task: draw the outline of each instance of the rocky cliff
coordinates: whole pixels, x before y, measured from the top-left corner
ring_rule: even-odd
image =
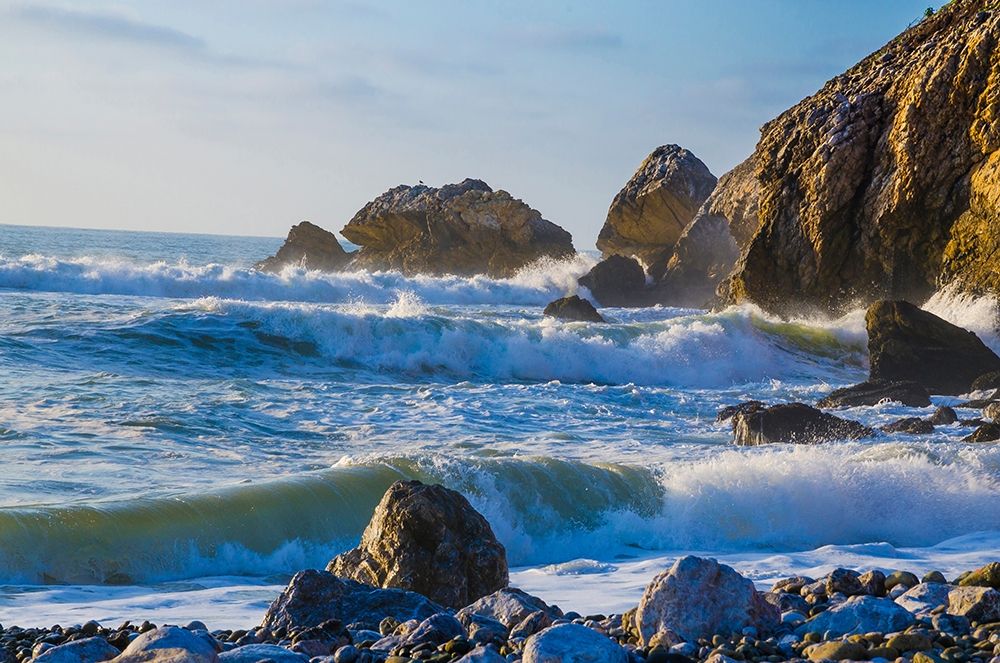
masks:
[[[542,218],[540,213],[504,191],[494,191],[481,180],[467,179],[462,182],[437,188],[425,186],[399,186],[384,193],[363,207],[341,231],[348,240],[362,247],[353,260],[352,267],[373,270],[399,270],[405,273],[420,273],[469,275],[483,273],[499,277],[509,276],[529,263],[544,257],[562,258],[574,254],[570,233]]]
[[[946,283],[970,291],[1000,290],[997,262],[1000,257],[1000,63],[1000,1],[955,0],[763,127],[755,153],[712,193],[741,252],[732,275],[721,287],[727,301],[752,300],[771,310],[819,309],[834,312],[882,298],[921,300]]]
[[[675,145],[664,145],[653,151],[642,163],[632,177],[615,197],[609,209],[606,221],[597,239],[597,247],[605,255],[636,256],[655,278],[663,273],[674,246],[705,200],[716,186],[716,179],[703,162],[688,150]]]

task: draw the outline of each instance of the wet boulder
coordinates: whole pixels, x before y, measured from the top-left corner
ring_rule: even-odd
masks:
[[[1000,401],[994,401],[985,405],[983,409],[983,418],[996,422],[1000,421]]]
[[[973,391],[995,390],[1000,389],[1000,370],[995,370],[983,374],[976,378],[972,383],[971,387]]]
[[[392,587],[418,592],[434,601],[453,608],[458,608],[509,585],[505,549],[496,538],[489,524],[460,493],[439,485],[426,485],[418,481],[399,481],[390,486],[375,510],[357,548],[339,555],[330,562],[328,570],[337,575],[380,587]]]
[[[778,405],[747,413],[739,412],[733,418],[733,427],[734,443],[741,446],[752,446],[775,443],[814,444],[830,440],[847,439],[860,439],[874,434],[873,430],[857,422],[837,417],[800,403]]]
[[[907,417],[895,421],[881,427],[882,431],[889,433],[924,434],[934,433],[934,424],[927,420],[916,417]]]
[[[833,408],[867,406],[873,406],[885,401],[898,402],[909,407],[925,407],[931,404],[929,392],[920,384],[914,381],[869,380],[852,386],[836,389],[817,403],[817,407],[824,408]]]
[[[770,631],[778,625],[780,618],[779,610],[767,601],[755,588],[752,582],[728,566],[711,559],[687,556],[677,560],[671,568],[655,577],[645,589],[635,615],[635,621],[643,646],[654,644],[671,645],[720,634],[738,633],[749,626],[755,628],[762,634]]]
[[[927,419],[928,422],[934,425],[950,425],[959,421],[957,414],[953,408],[946,406],[939,406]]]
[[[647,287],[646,277],[642,267],[636,259],[617,255],[611,255],[595,265],[589,272],[578,279],[579,285],[588,289],[591,294],[603,307],[641,307],[649,304],[649,291]]]
[[[716,421],[718,423],[724,422],[733,418],[738,413],[749,413],[764,409],[767,407],[762,401],[750,400],[736,405],[728,406],[722,408],[717,412]]]
[[[1000,424],[994,423],[982,423],[970,434],[962,439],[966,442],[973,442],[977,443],[984,442],[991,442],[1000,440]]]
[[[607,322],[590,302],[575,295],[555,300],[549,303],[543,311],[544,315],[572,321],[599,322]]]
[[[322,271],[340,271],[347,268],[353,256],[344,249],[334,234],[305,220],[291,228],[285,241],[276,254],[256,264],[256,269],[268,272],[277,272],[287,266],[293,266]]]
[[[870,363],[870,376],[872,380],[906,380],[921,383],[930,393],[955,395],[970,392],[974,380],[985,372],[1000,370],[1000,358],[972,332],[952,324],[906,301],[878,301],[870,306],[866,314]]]
[[[334,575],[325,571],[307,570],[296,574],[282,593],[270,606],[261,625],[270,630],[284,629],[288,630],[315,627],[330,620],[335,620],[369,630],[378,630],[380,622],[388,616],[401,623],[412,619],[423,620],[445,609],[419,593],[395,589],[383,589]]]

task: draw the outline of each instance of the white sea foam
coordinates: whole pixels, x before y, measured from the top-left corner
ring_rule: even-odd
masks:
[[[276,274],[218,264],[193,265],[183,261],[146,263],[102,258],[59,258],[33,254],[13,258],[0,256],[0,288],[95,295],[120,295],[177,298],[215,297],[262,301],[295,301],[340,303],[358,301],[375,304],[392,303],[401,291],[411,291],[430,304],[491,304],[542,305],[577,288],[576,279],[593,265],[595,259],[584,254],[565,260],[544,259],[526,267],[510,278],[442,276],[405,276],[396,272],[355,272],[327,273],[288,267]]]

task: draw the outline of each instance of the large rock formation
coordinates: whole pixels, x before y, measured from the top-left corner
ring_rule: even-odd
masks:
[[[743,234],[750,232],[733,275],[722,287],[729,301],[751,300],[777,312],[816,307],[834,312],[881,298],[921,300],[946,282],[969,291],[1000,291],[1000,270],[996,269],[1000,232],[1000,6],[980,0],[954,0],[766,125],[754,153],[733,177],[721,182],[713,196],[728,200],[730,209],[722,212],[738,245]]]
[[[870,363],[870,376],[872,380],[908,380],[920,383],[933,394],[959,394],[969,392],[974,381],[982,374],[1000,369],[1000,358],[973,333],[946,321],[905,301],[880,301],[871,305],[866,314]]]
[[[255,266],[258,270],[276,272],[287,266],[297,266],[320,271],[337,271],[347,268],[353,255],[344,249],[334,234],[307,221],[303,221],[291,228],[285,241],[275,255],[259,262]]]
[[[417,273],[473,275],[483,273],[500,277],[509,276],[528,264],[544,257],[561,258],[574,254],[570,233],[542,218],[540,213],[504,191],[494,191],[481,180],[467,179],[460,183],[436,188],[425,186],[399,186],[384,193],[363,207],[341,231],[348,240],[362,247],[353,260],[353,267],[374,270],[399,270],[405,273]]]
[[[689,151],[676,145],[664,145],[653,151],[644,161],[612,202],[604,225],[597,240],[597,248],[607,255],[637,256],[655,277],[661,274],[677,240],[716,185],[716,179],[702,161]]]
[[[439,485],[425,485],[418,481],[399,482],[390,486],[375,510],[357,548],[339,555],[330,562],[327,569],[337,575],[380,587],[392,587],[415,591],[449,607],[459,608],[508,585],[508,571],[504,547],[497,540],[489,524],[461,494]]]

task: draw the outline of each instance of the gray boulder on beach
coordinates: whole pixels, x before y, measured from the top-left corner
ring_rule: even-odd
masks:
[[[392,587],[414,591],[451,608],[458,608],[509,585],[505,548],[496,538],[487,520],[476,511],[462,494],[439,485],[426,485],[418,481],[399,481],[390,486],[378,505],[356,548],[339,555],[330,562],[327,569],[338,576],[380,587]]]
[[[306,570],[295,575],[280,596],[270,605],[261,626],[270,630],[313,627],[334,618],[346,623],[352,623],[366,629],[377,630],[382,619],[389,616],[401,622],[413,619],[423,620],[445,609],[419,593],[395,589],[382,589],[348,579],[338,577],[326,571]]]
[[[670,569],[656,576],[646,588],[638,606],[635,617],[642,644],[675,644],[717,634],[737,633],[748,627],[754,627],[760,632],[768,632],[778,625],[780,618],[777,608],[766,601],[749,580],[730,567],[711,559],[687,556],[677,560]]]
[[[135,638],[114,662],[119,663],[216,663],[218,659],[217,643],[206,632],[203,636],[178,626],[163,626],[142,634]]]
[[[928,613],[935,608],[942,605],[947,605],[949,593],[954,587],[944,583],[923,582],[909,589],[894,600],[897,604],[914,614]]]
[[[496,620],[509,630],[514,628],[535,612],[540,611],[544,612],[554,619],[562,618],[563,612],[556,606],[550,606],[542,600],[514,587],[506,587],[479,599],[458,611],[456,617],[464,623],[474,615],[479,615]]]
[[[796,632],[801,635],[808,633],[827,634],[834,637],[875,632],[888,633],[903,630],[915,622],[913,614],[890,599],[863,595],[851,597],[821,613],[798,628]]]
[[[308,663],[309,657],[303,654],[295,652],[280,646],[271,644],[251,644],[235,648],[219,655],[218,659],[219,663],[257,663],[261,661],[269,661],[273,663]]]
[[[987,587],[956,587],[949,592],[947,600],[947,614],[965,617],[972,621],[977,621],[981,623],[986,623],[1000,620],[1000,591]]]
[[[609,638],[588,627],[572,623],[566,623],[544,629],[526,640],[522,661],[526,663],[626,663],[630,660],[626,650]]]
[[[90,637],[66,643],[49,649],[33,659],[33,661],[47,663],[93,663],[112,660],[120,654],[119,650],[108,643],[106,639],[99,637]]]

